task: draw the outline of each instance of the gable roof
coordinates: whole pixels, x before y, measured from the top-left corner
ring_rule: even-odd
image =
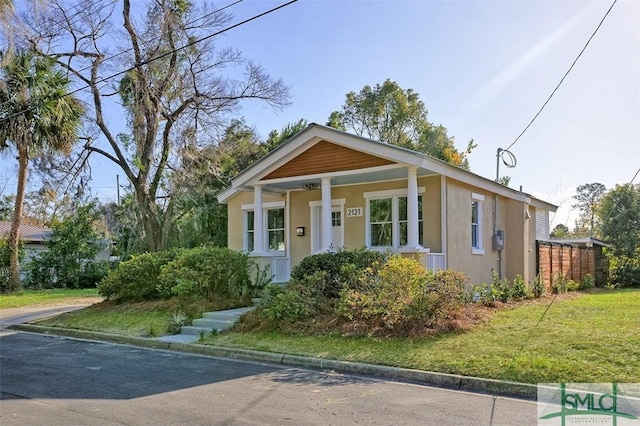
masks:
[[[50,229],[45,227],[41,227],[25,224],[20,224],[20,240],[29,243],[43,243],[49,239],[53,231]],[[0,239],[8,238],[11,230],[11,222],[7,221],[0,221]]]
[[[376,141],[315,123],[311,123],[304,129],[289,139],[277,148],[241,172],[232,180],[231,185],[218,195],[219,202],[224,203],[241,191],[249,190],[255,184],[272,185],[281,184],[294,177],[301,179],[316,179],[323,176],[340,177],[346,184],[348,175],[353,175],[354,170],[364,169],[370,173],[377,172],[390,176],[406,177],[406,173],[397,173],[398,169],[413,165],[419,169],[419,176],[438,174],[502,196],[524,202],[548,211],[556,211],[557,206],[535,198],[528,194],[515,190],[426,154],[394,145]],[[322,169],[308,165],[302,174],[296,174],[287,164],[294,162],[299,166],[304,163],[311,165],[318,156],[311,155],[313,150],[326,152],[327,147],[333,147],[337,154],[323,159],[328,166]],[[351,156],[349,164],[337,164],[340,158],[348,157],[347,153]],[[368,160],[361,164],[354,161],[357,155]],[[375,157],[378,161],[370,161]]]

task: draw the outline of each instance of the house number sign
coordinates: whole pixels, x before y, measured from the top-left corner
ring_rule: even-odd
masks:
[[[353,208],[347,208],[346,211],[346,216],[349,217],[358,217],[363,215],[362,208],[363,207],[355,207]]]

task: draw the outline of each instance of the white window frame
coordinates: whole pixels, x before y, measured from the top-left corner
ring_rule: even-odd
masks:
[[[255,229],[248,230],[250,223],[253,229],[253,218],[249,219],[249,213],[254,213],[254,209],[248,209],[243,211],[243,250],[247,252],[252,252],[255,248],[254,243],[256,241],[253,238],[255,234]],[[250,247],[250,243],[249,233],[250,231],[253,241],[251,241],[251,246],[254,246],[254,247]]]
[[[322,231],[317,225],[319,222],[319,207],[322,207],[322,200],[315,200],[313,201],[309,201],[310,215],[310,253],[314,254],[320,252],[321,248],[321,243],[320,243]],[[344,246],[345,240],[345,216],[344,207],[346,203],[346,198],[331,199],[332,213],[337,210],[333,209],[339,209],[342,223],[341,228],[341,234],[342,246]]]
[[[262,228],[263,240],[263,247],[259,248],[259,252],[267,255],[284,255],[287,248],[287,217],[288,213],[284,201],[280,201],[276,202],[267,202],[262,204],[263,216],[263,224]],[[269,250],[268,210],[277,210],[282,208],[284,211],[284,242],[285,246],[283,250]],[[243,250],[247,252],[249,247],[248,236],[248,211],[254,211],[254,204],[244,204],[240,207],[243,213]],[[255,228],[253,231],[255,236]]]
[[[472,254],[480,255],[484,255],[483,236],[483,205],[485,197],[482,194],[472,193],[471,198],[471,207],[473,210],[473,205],[476,204],[476,222],[475,224],[477,232],[476,238],[477,244],[476,248],[473,245],[474,223],[475,222],[471,221],[470,247],[471,245]]]
[[[399,197],[408,197],[408,188],[401,188],[403,189],[366,192],[362,195],[365,199],[365,246],[373,250],[378,250],[382,251],[387,250],[397,251],[403,247],[399,245],[400,240]],[[392,239],[392,246],[372,246],[371,239],[370,200],[386,199],[390,198],[392,203],[391,209]],[[424,200],[425,187],[418,187],[418,195],[423,195],[423,208],[424,206]],[[423,216],[423,224],[424,222],[424,214]]]
[[[418,212],[418,244],[423,247],[424,241],[424,216],[423,212],[424,204],[424,197],[420,192],[417,196],[422,197],[422,205]],[[402,222],[407,224],[407,233],[408,231],[408,211],[407,213],[407,219],[402,220],[398,216],[398,237],[400,240],[401,235],[400,231]],[[402,196],[398,196],[398,215],[400,217],[400,213],[399,206],[400,198],[408,198],[408,194],[406,197],[401,195]],[[399,243],[399,247],[402,248],[406,247],[406,245],[400,245]],[[422,222],[422,229],[420,229],[420,225]],[[408,203],[407,205],[407,211],[408,209]],[[407,239],[408,241],[408,234]]]

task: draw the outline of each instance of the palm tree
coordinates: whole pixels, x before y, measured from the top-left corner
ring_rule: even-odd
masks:
[[[16,152],[19,164],[17,188],[13,218],[9,239],[10,261],[10,276],[9,291],[21,290],[19,258],[18,254],[19,234],[28,168],[29,159],[45,151],[69,152],[77,139],[77,135],[81,125],[84,108],[78,99],[68,95],[69,80],[63,72],[56,68],[55,63],[51,58],[39,56],[31,51],[17,51],[3,63],[0,69],[0,151],[9,150]]]

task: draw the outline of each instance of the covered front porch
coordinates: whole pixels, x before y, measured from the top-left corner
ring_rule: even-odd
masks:
[[[340,249],[354,249],[365,247],[369,249],[399,253],[416,258],[427,268],[433,270],[447,268],[445,231],[446,223],[444,212],[446,191],[442,191],[446,178],[415,166],[393,164],[327,174],[279,176],[275,172],[245,188],[245,201],[253,201],[242,204],[243,220],[243,249],[263,265],[270,267],[273,283],[288,282],[291,269],[305,257],[312,254]]]

